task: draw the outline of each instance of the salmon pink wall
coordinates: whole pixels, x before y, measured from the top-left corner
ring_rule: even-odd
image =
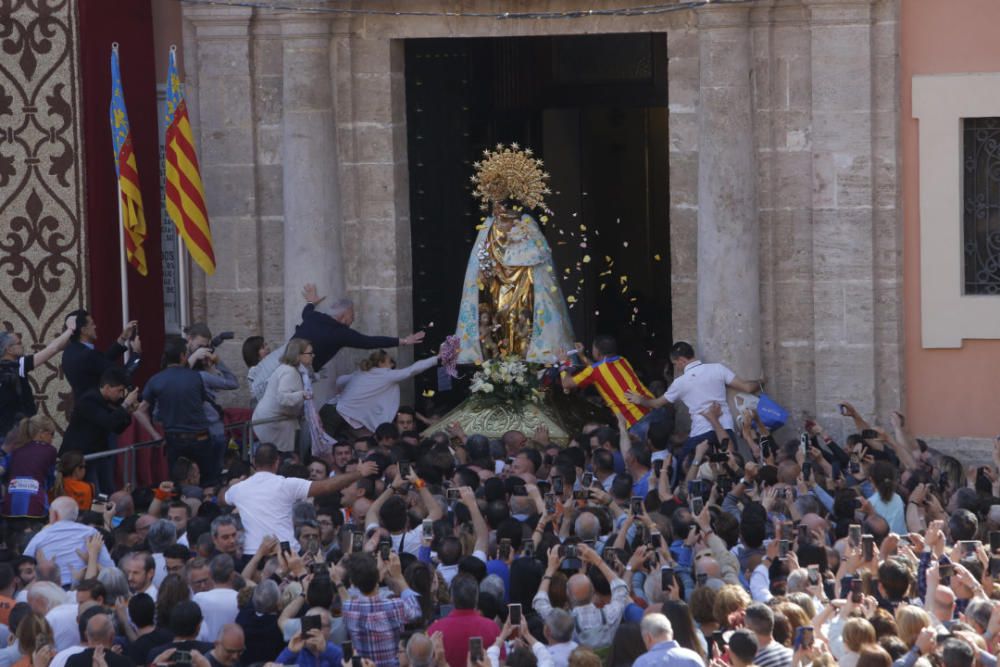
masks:
[[[982,72],[1000,72],[1000,39],[996,39],[996,26],[1000,24],[1000,3],[995,0],[902,0],[901,4],[901,146],[904,241],[904,347],[906,412],[909,425],[918,436],[954,437],[961,436],[986,437],[1000,433],[1000,410],[997,406],[1000,377],[1000,340],[966,340],[960,349],[923,349],[921,345],[920,310],[920,247],[918,122],[912,116],[911,84],[913,75]]]

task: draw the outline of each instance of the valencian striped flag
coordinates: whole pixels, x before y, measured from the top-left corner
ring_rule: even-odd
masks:
[[[110,121],[115,154],[115,165],[120,193],[120,203],[121,221],[124,227],[125,246],[128,262],[143,276],[148,274],[146,259],[142,245],[147,232],[140,189],[136,158],[123,94],[119,63],[118,47],[116,43],[112,49],[111,63],[112,85],[112,96],[110,108]]]
[[[175,225],[194,261],[210,276],[216,269],[212,237],[204,197],[204,192],[185,100],[180,89],[180,82],[176,65],[176,46],[170,48],[166,103],[167,103],[165,148],[166,208],[168,215]]]

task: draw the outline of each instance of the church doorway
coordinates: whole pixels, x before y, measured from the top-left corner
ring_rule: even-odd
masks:
[[[428,327],[428,344],[435,349],[455,327],[466,264],[483,215],[471,193],[470,177],[484,148],[515,142],[535,150],[551,175],[548,204],[555,213],[542,227],[552,251],[577,340],[589,345],[597,333],[610,333],[618,337],[620,349],[648,382],[660,376],[671,342],[670,268],[669,264],[667,63],[665,34],[596,35],[494,38],[409,39],[405,44],[406,103],[413,272],[413,307],[415,327]],[[437,388],[432,377],[420,379],[417,393]]]

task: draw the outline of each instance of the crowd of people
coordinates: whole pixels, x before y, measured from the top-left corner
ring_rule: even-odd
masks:
[[[139,388],[131,378],[143,355],[135,322],[104,353],[96,349],[97,328],[87,311],[73,312],[60,338],[31,355],[13,334],[0,334],[0,413],[5,545],[0,555],[0,667],[244,666],[249,665],[463,667],[611,667],[663,665],[725,667],[995,667],[1000,616],[1000,439],[991,466],[963,468],[956,459],[927,448],[894,412],[879,429],[845,401],[839,408],[852,434],[839,443],[815,420],[771,430],[754,410],[732,414],[726,391],[755,392],[761,386],[718,363],[703,363],[688,343],[674,343],[666,378],[640,378],[606,335],[564,362],[555,391],[575,391],[607,408],[608,420],[586,423],[565,443],[554,443],[545,427],[492,440],[400,405],[399,383],[439,363],[434,355],[400,370],[387,349],[421,343],[422,335],[371,338],[353,330],[353,306],[344,299],[323,314],[315,289],[307,285],[303,321],[292,339],[272,351],[259,336],[244,343],[259,440],[245,458],[227,448],[216,392],[236,389],[241,381],[218,357],[210,329],[199,324],[164,345],[161,369]],[[116,487],[113,457],[99,457],[134,420],[164,443],[171,478],[153,487]],[[52,420],[36,413],[28,376],[59,353],[76,402],[61,439]],[[343,346],[374,350],[357,372],[339,380],[339,401],[317,405],[310,382]]]

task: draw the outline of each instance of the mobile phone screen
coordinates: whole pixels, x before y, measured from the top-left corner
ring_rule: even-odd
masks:
[[[522,611],[521,604],[508,604],[509,614],[509,621],[511,625],[520,625],[522,618]]]

